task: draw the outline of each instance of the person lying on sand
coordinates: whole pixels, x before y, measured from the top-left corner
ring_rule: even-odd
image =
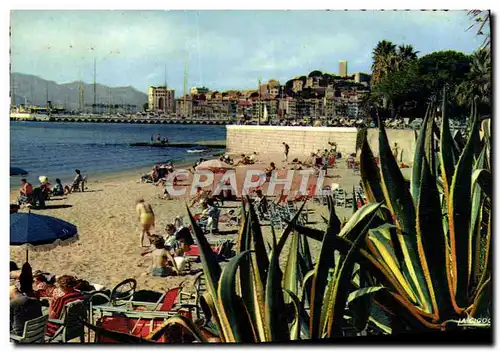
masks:
[[[144,238],[146,234],[149,238],[151,235],[150,230],[155,224],[155,216],[151,205],[147,203],[142,198],[137,201],[136,210],[142,230],[141,229],[140,243],[141,247],[144,247]]]
[[[241,158],[234,166],[244,165],[248,165],[254,163],[252,162],[251,162],[250,158],[244,154],[241,154]]]
[[[201,204],[202,202],[210,197],[210,191],[205,191],[200,187],[198,186],[196,189],[196,193],[191,199],[189,206],[190,208],[194,206],[196,204]]]

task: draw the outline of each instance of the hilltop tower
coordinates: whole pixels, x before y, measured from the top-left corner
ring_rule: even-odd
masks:
[[[347,60],[340,60],[339,63],[339,76],[342,77],[346,77],[348,73],[348,64]]]

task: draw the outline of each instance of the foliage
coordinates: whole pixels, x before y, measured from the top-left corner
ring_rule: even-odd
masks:
[[[482,10],[471,10],[468,14],[474,22],[468,29],[469,30],[473,28],[477,28],[477,35],[485,37],[481,47],[481,49],[486,49],[489,51],[492,49],[490,48],[491,42],[491,10],[480,11]]]

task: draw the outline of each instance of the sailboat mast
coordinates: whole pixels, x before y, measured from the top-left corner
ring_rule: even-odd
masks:
[[[260,125],[261,119],[261,88],[260,90],[261,84],[261,79],[259,76],[258,83],[258,125]]]
[[[184,110],[184,116],[187,116],[188,112],[186,100],[187,98],[187,93],[188,75],[188,57],[187,55],[185,65],[184,84],[184,92],[183,90],[184,100],[183,104]]]
[[[96,59],[94,56],[94,74],[93,79],[94,77],[93,84],[93,111],[95,114],[96,107],[97,109],[96,100],[96,65]]]

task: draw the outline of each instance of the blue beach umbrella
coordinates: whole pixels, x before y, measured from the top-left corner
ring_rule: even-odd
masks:
[[[26,175],[29,173],[25,170],[17,167],[10,167],[10,176],[25,175]]]
[[[26,262],[28,259],[28,250],[41,251],[47,251],[59,246],[67,245],[76,242],[78,239],[77,227],[63,220],[52,217],[30,213],[14,213],[9,216],[11,221],[10,228],[10,246],[26,246],[27,256]]]

